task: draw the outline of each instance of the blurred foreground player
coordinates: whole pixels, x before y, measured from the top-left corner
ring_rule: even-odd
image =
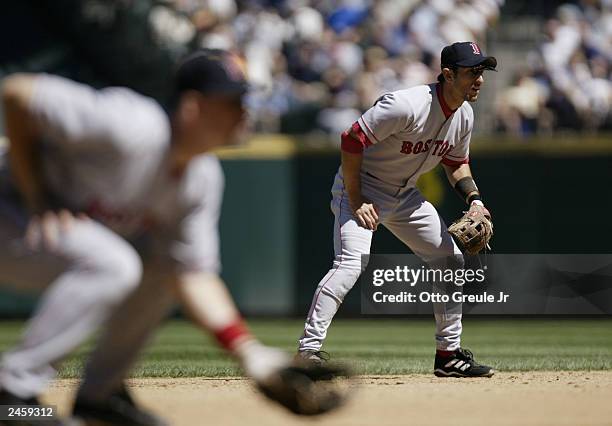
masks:
[[[103,323],[107,324],[87,367],[74,407],[74,417],[88,424],[162,425],[166,422],[136,406],[122,382],[150,334],[178,300],[199,327],[212,331],[220,344],[232,354],[265,394],[298,414],[318,414],[338,406],[342,399],[338,393],[314,395],[315,382],[330,371],[291,366],[286,353],[262,345],[249,333],[219,275],[220,270],[218,224],[224,180],[218,159],[207,151],[232,142],[245,121],[242,99],[247,87],[238,58],[220,50],[201,50],[187,57],[176,69],[174,101],[167,112],[151,99],[123,87],[98,90],[52,75],[17,75],[7,78],[2,86],[7,135],[10,141],[9,162],[11,179],[4,179],[0,208],[0,281],[22,288],[46,288],[19,344],[3,355],[0,370],[0,404],[34,403],[56,373],[55,366]]]

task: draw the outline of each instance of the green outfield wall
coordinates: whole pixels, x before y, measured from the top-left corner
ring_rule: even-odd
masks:
[[[301,315],[306,314],[315,286],[330,267],[333,252],[332,237],[333,217],[329,208],[332,181],[339,164],[338,149],[317,148],[320,144],[274,136],[258,138],[245,147],[219,151],[226,177],[226,189],[220,228],[222,244],[223,275],[240,307],[248,315]],[[555,140],[515,142],[502,140],[487,144],[475,140],[471,155],[471,165],[494,221],[495,233],[492,243],[493,251],[499,253],[611,253],[612,201],[610,185],[612,181],[612,141],[606,138],[560,139]],[[428,199],[434,203],[448,223],[460,216],[465,206],[449,186],[442,170],[438,169],[421,178],[419,186]],[[15,296],[0,292],[0,315],[11,316],[26,314],[32,307],[32,298]],[[382,227],[374,235],[373,250],[380,253],[403,253],[409,251]],[[353,315],[359,312],[359,292],[354,290],[345,301],[341,314]]]
[[[267,314],[281,313],[302,315],[307,312],[313,292],[318,282],[330,267],[333,253],[332,237],[333,217],[330,210],[330,188],[339,164],[338,150],[303,146],[299,149],[284,139],[277,141],[246,150],[227,151],[221,154],[227,178],[226,195],[221,226],[223,249],[224,275],[241,307],[248,313]],[[559,139],[555,140],[514,142],[500,139],[494,144],[475,141],[471,156],[472,169],[494,219],[495,235],[492,241],[493,251],[499,253],[610,253],[612,200],[608,186],[612,179],[612,141],[605,138]],[[437,169],[420,179],[419,186],[428,199],[436,205],[444,219],[449,223],[460,215],[465,206],[447,183],[443,170]],[[409,250],[381,226],[374,236],[373,250],[382,253],[401,253]],[[351,315],[359,313],[359,292],[353,290],[345,301],[341,313]]]

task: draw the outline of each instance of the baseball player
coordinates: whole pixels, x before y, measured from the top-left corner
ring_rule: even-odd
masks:
[[[0,282],[23,288],[46,288],[39,304],[18,345],[3,355],[0,367],[0,404],[36,404],[42,391],[55,374],[56,365],[103,323],[107,325],[89,363],[74,406],[74,416],[86,422],[97,421],[103,424],[160,425],[167,423],[136,405],[122,382],[147,338],[177,300],[200,328],[212,331],[220,345],[236,357],[247,374],[254,379],[265,394],[298,413],[301,406],[290,398],[300,392],[285,393],[296,371],[286,372],[289,362],[286,353],[262,345],[249,333],[220,277],[218,224],[224,180],[218,158],[208,153],[212,148],[232,143],[244,120],[242,99],[247,87],[239,58],[226,52],[206,49],[195,52],[179,64],[174,81],[174,99],[167,111],[153,100],[122,87],[99,90],[52,75],[16,75],[5,79],[2,92],[9,151],[10,179],[3,179],[0,200]],[[338,403],[324,406],[309,405],[314,413],[324,412]],[[298,371],[298,380],[313,379],[309,372]]]
[[[469,167],[469,146],[474,119],[471,103],[476,101],[484,81],[483,70],[495,70],[497,63],[495,57],[485,56],[475,42],[461,42],[445,47],[441,54],[441,72],[437,83],[418,86],[385,94],[341,136],[341,165],[333,183],[331,208],[335,216],[333,266],[318,284],[306,321],[304,332],[299,341],[298,357],[318,363],[328,358],[321,348],[333,318],[348,291],[352,288],[362,271],[361,256],[370,252],[372,235],[379,224],[383,224],[419,257],[431,265],[460,269],[463,264],[463,256],[436,210],[415,187],[418,177],[442,163],[449,181],[472,209],[482,211],[490,217],[483,204]],[[494,369],[477,363],[471,352],[460,347],[461,311],[439,303],[434,305],[436,325],[436,351],[434,373],[439,376],[491,377]]]

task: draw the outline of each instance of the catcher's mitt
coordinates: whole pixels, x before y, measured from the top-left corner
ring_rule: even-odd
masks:
[[[346,368],[339,366],[323,365],[298,364],[281,369],[271,380],[256,384],[264,395],[282,405],[292,412],[299,415],[317,415],[325,413],[340,407],[347,400],[348,390],[342,388],[335,378],[349,378],[350,374]]]
[[[493,234],[493,226],[490,214],[485,207],[477,204],[472,204],[467,212],[459,219],[452,224],[448,229],[449,232],[463,249],[465,253],[472,255],[477,254],[487,246]]]

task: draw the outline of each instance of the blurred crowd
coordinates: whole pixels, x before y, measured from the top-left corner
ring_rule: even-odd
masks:
[[[242,57],[253,88],[248,100],[254,130],[261,132],[299,134],[317,131],[337,136],[383,93],[437,80],[441,47],[456,41],[476,40],[486,52],[498,55],[502,66],[479,105],[480,128],[495,129],[521,137],[567,129],[591,132],[612,129],[612,0],[535,1],[523,0],[506,3],[501,24],[495,27],[505,0],[143,0],[139,2],[104,0],[15,0],[5,3],[0,19],[1,50],[0,76],[18,71],[55,73],[99,87],[123,84],[165,103],[171,93],[167,78],[178,58],[194,47],[230,49]],[[486,45],[486,32],[495,37],[495,50]],[[521,37],[521,30],[542,28],[538,41],[533,30]],[[522,50],[527,39],[535,50]],[[515,16],[529,25],[515,25]],[[512,40],[518,32],[520,44]]]
[[[525,68],[517,74],[512,85],[498,95],[496,112],[500,129],[519,136],[548,133],[560,129],[578,130],[594,132],[603,129],[612,130],[612,84],[610,80],[612,69],[612,0],[582,0],[575,4],[564,4],[557,9],[555,17],[545,22],[543,40],[536,51],[528,54]]]
[[[152,15],[157,26],[171,32],[175,40],[188,39],[195,35],[199,46],[235,50],[245,58],[249,76],[254,89],[249,101],[256,129],[265,132],[302,133],[315,129],[332,134],[339,134],[384,92],[434,81],[439,71],[439,55],[442,47],[454,41],[473,40],[483,43],[485,30],[498,18],[502,0],[209,0],[167,0],[170,5],[189,18],[190,25],[176,19],[162,6]]]

